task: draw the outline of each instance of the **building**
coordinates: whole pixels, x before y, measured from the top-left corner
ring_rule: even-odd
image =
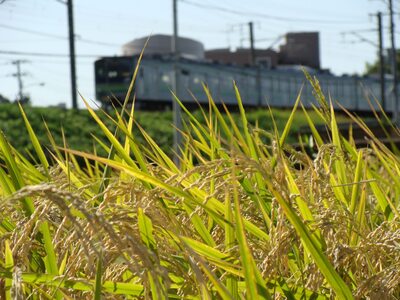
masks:
[[[239,48],[235,51],[232,51],[228,48],[223,48],[221,49],[215,49],[206,51],[205,54],[206,59],[219,63],[230,64],[241,66],[248,66],[252,65],[252,56],[251,49],[245,48]],[[278,53],[271,49],[255,49],[255,60],[257,64],[260,64],[269,68],[275,68],[278,63]]]
[[[173,37],[170,35],[156,34],[149,37],[144,37],[136,39],[122,46],[122,54],[125,56],[129,56],[136,55],[140,54],[146,44],[145,53],[147,55],[172,55],[172,41]],[[203,60],[205,56],[204,55],[204,47],[202,43],[198,41],[189,38],[179,37],[178,40],[178,51],[181,57],[188,59],[197,60]],[[148,44],[146,45],[147,40]]]
[[[294,65],[298,66],[300,65],[320,70],[319,32],[293,32],[285,34],[285,43],[279,47],[279,52],[270,48],[264,49],[256,49],[254,50],[256,64],[261,65],[267,68],[286,68]],[[178,52],[182,58],[201,61],[207,60],[218,63],[235,65],[240,66],[251,66],[253,61],[252,52],[250,48],[239,48],[232,52],[229,48],[214,49],[205,51],[202,43],[188,38],[178,37]],[[139,55],[146,44],[145,55],[172,55],[172,43],[173,37],[170,35],[157,34],[150,37],[144,37],[136,39],[122,46],[122,54],[126,56]]]
[[[285,44],[281,45],[278,52],[271,49],[255,49],[255,62],[270,68],[277,68],[281,66],[296,65],[306,66],[315,69],[320,69],[319,32],[299,32],[297,33],[287,33],[285,36]],[[241,66],[248,66],[252,64],[252,56],[251,49],[247,48],[239,48],[235,51],[231,51],[228,47],[221,49],[206,50],[205,54],[206,59],[216,62],[230,64]]]
[[[316,69],[320,69],[320,59],[319,36],[319,32],[297,32],[295,33],[287,33],[285,37],[286,39],[286,43],[280,46],[279,57],[278,64],[283,65],[302,65],[310,67]]]

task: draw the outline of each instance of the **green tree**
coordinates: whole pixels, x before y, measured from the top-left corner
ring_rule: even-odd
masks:
[[[365,75],[375,74],[379,73],[379,59],[377,59],[372,63],[366,63],[366,66]],[[391,74],[391,63],[389,60],[388,55],[384,56],[384,67],[385,73]],[[398,49],[396,57],[397,59],[397,71],[400,75],[400,52]]]
[[[4,96],[0,94],[0,103],[10,103],[11,102],[10,99],[9,99]]]

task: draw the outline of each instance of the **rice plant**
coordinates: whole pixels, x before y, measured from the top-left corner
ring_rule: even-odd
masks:
[[[239,90],[234,86],[240,110],[241,124],[237,124],[227,109],[220,111],[215,104],[210,92],[204,87],[209,100],[209,109],[201,111],[206,123],[202,123],[178,101],[187,117],[183,133],[184,141],[179,155],[181,163],[179,168],[136,121],[134,105],[128,105],[134,80],[121,111],[116,109],[116,118],[110,118],[117,129],[111,131],[83,98],[86,107],[106,139],[96,139],[97,143],[109,153],[107,157],[69,149],[67,140],[61,145],[56,145],[49,131],[49,141],[52,145],[52,159],[47,157],[22,108],[21,113],[38,160],[37,165],[15,150],[4,134],[0,134],[0,298],[11,299],[131,299],[135,298],[174,299],[396,299],[400,297],[400,225],[399,221],[400,159],[365,127],[370,139],[369,148],[357,148],[353,140],[342,137],[339,132],[333,107],[322,94],[317,79],[309,78],[321,105],[315,109],[330,130],[331,143],[323,143],[310,117],[308,122],[318,149],[314,158],[286,143],[296,112],[302,108],[300,93],[282,134],[277,131],[267,132],[247,120]],[[362,119],[351,116],[360,126],[364,127]]]

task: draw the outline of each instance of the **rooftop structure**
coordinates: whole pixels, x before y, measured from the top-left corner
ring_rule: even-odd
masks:
[[[279,57],[278,64],[289,65],[302,65],[317,69],[320,69],[320,60],[319,37],[319,32],[297,32],[295,33],[287,33],[285,37],[286,37],[286,43],[280,46]]]
[[[250,49],[246,48],[239,48],[235,51],[230,51],[229,48],[224,48],[220,49],[207,50],[205,53],[205,57],[210,60],[221,63],[232,64],[240,66],[250,66],[252,63],[252,54]],[[256,49],[255,52],[256,59],[256,63],[263,65],[269,68],[276,67],[278,63],[278,53],[271,49]]]
[[[172,37],[173,36],[169,35],[158,34],[150,36],[150,40],[148,37],[144,37],[136,39],[122,46],[122,52],[124,56],[139,55],[145,46],[147,41],[149,41],[145,49],[145,55],[172,55]],[[198,41],[189,38],[179,37],[178,40],[178,51],[181,57],[194,60],[204,60],[204,47],[202,43]]]
[[[301,65],[320,70],[319,32],[297,32],[295,33],[287,33],[285,36],[285,44],[281,45],[278,52],[270,48],[264,49],[255,49],[255,60],[257,64],[272,68],[276,68],[281,65],[289,66],[292,65]],[[248,66],[252,64],[252,56],[251,49],[247,48],[239,48],[232,52],[229,48],[223,48],[221,49],[216,49],[208,50],[204,53],[206,58],[219,63],[226,63],[241,66]]]

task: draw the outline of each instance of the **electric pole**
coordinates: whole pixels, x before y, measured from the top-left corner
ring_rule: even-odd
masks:
[[[381,102],[382,108],[384,112],[386,107],[385,84],[385,69],[383,51],[383,43],[382,22],[382,13],[378,11],[377,15],[378,25],[378,32],[379,40],[378,38],[379,52],[379,62],[380,82]]]
[[[180,48],[179,50],[178,37],[177,0],[173,0],[173,37],[171,45],[174,64],[173,90],[177,98],[179,98],[179,73],[180,71],[179,66]],[[174,160],[176,165],[179,167],[180,165],[180,156],[179,158],[181,143],[182,145],[182,137],[181,133],[182,127],[181,108],[178,102],[174,99],[172,99],[173,111],[173,122],[175,127],[173,139],[173,146],[175,154]]]
[[[75,51],[75,38],[74,34],[73,13],[73,5],[72,0],[67,0],[68,14],[69,37],[69,41],[70,61],[71,79],[72,99],[72,106],[73,110],[78,108],[77,101],[77,94],[76,73]]]
[[[12,76],[17,77],[18,83],[18,91],[19,89],[18,96],[18,101],[23,102],[24,98],[23,89],[23,83],[22,78],[23,76],[27,76],[27,73],[23,72],[21,72],[21,64],[28,62],[25,60],[14,60],[16,61],[12,61],[12,64],[16,65],[17,69],[17,72],[13,74],[12,75]]]
[[[254,36],[253,22],[248,22],[249,28],[250,44],[251,58],[251,65],[256,67],[256,81],[257,99],[258,105],[262,105],[261,80],[261,67],[258,63],[257,65],[256,56],[256,52],[254,42],[255,41]]]
[[[395,39],[394,32],[395,32],[393,16],[394,15],[393,8],[392,0],[389,0],[389,6],[390,24],[390,28],[391,48],[392,56],[391,58],[393,79],[394,89],[394,104],[393,117],[393,121],[396,125],[398,122],[398,94],[397,81],[398,83],[397,76],[397,55],[395,45]]]
[[[256,63],[256,56],[254,44],[254,37],[253,26],[253,22],[250,22],[248,23],[249,27],[250,42],[251,58],[251,64],[254,66]]]

